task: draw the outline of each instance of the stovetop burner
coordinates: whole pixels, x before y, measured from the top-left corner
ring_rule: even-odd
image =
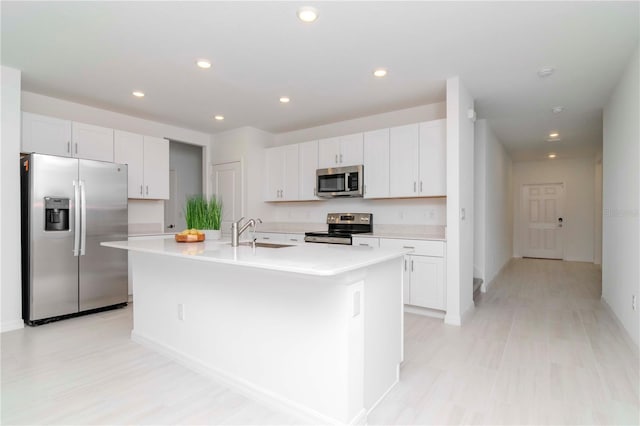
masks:
[[[327,215],[328,232],[309,232],[305,233],[305,242],[313,242],[352,245],[352,234],[368,233],[372,232],[372,214],[368,213],[331,213]]]

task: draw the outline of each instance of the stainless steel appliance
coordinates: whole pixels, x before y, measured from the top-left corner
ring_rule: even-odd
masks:
[[[23,318],[28,325],[35,325],[70,316],[126,305],[128,297],[127,284],[127,256],[125,251],[108,249],[99,245],[103,241],[126,240],[128,223],[127,194],[127,165],[37,154],[31,154],[21,157],[22,294],[23,298]]]
[[[305,242],[320,243],[343,244],[348,245],[352,245],[352,234],[371,233],[373,229],[373,215],[370,213],[329,213],[327,216],[328,232],[309,232],[305,233]]]
[[[363,165],[353,166],[323,169],[316,170],[317,190],[317,196],[325,198],[348,197],[363,197]]]

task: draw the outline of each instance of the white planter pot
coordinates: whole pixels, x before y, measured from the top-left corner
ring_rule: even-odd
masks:
[[[221,235],[222,235],[220,230],[203,230],[203,231],[205,235],[205,241],[208,240],[217,240],[221,239]]]

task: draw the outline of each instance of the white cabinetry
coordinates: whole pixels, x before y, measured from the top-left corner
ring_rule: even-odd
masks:
[[[380,243],[378,238],[366,237],[361,237],[353,236],[352,239],[352,245],[355,246],[374,247],[378,248]]]
[[[318,167],[318,140],[298,144],[299,156],[298,155],[299,161],[298,165],[299,169],[299,200],[315,200],[319,198],[316,195],[316,171]]]
[[[394,239],[380,238],[380,248],[403,248],[413,250],[411,254],[406,255],[404,261],[404,279],[403,286],[404,304],[439,310],[446,310],[446,291],[444,250],[446,244],[442,241]]]
[[[111,162],[114,162],[114,131],[113,129],[81,123],[72,122],[72,142],[73,156],[79,158],[88,159]]]
[[[112,129],[29,113],[22,112],[22,131],[21,152],[33,152],[37,153],[113,162],[114,158],[114,133]]]
[[[129,198],[146,199],[169,199],[169,142],[165,139],[121,131],[115,131],[114,140],[114,158],[116,163],[123,163],[128,165],[128,184]]]
[[[359,133],[349,135],[318,140],[318,168],[326,168],[350,166],[363,164],[363,133]]]
[[[22,114],[22,129],[21,152],[28,153],[37,153],[64,156],[71,156],[71,121],[24,112]]]
[[[286,201],[297,200],[299,196],[299,173],[298,144],[277,147],[266,149],[266,172],[264,201]]]
[[[283,244],[289,244],[293,245],[304,244],[304,234],[298,233],[284,233],[262,232],[255,232],[254,237],[257,242],[267,242]]]
[[[390,153],[389,157],[390,169],[390,197],[413,197],[446,196],[446,119],[390,128]]]
[[[382,198],[389,197],[389,129],[383,129],[364,133],[364,198]]]

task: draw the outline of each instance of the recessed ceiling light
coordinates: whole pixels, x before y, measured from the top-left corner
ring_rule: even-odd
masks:
[[[387,70],[382,68],[381,68],[374,70],[373,75],[376,77],[380,77],[378,78],[385,77],[387,74]]]
[[[556,114],[563,112],[564,108],[565,107],[560,106],[556,106],[552,108],[552,112]]]
[[[216,115],[215,114],[214,119],[220,121],[224,120],[224,116],[220,115]]]
[[[280,97],[279,100],[281,103],[288,103],[290,102],[290,98],[285,96],[282,97]]]
[[[318,12],[315,8],[306,6],[298,9],[297,14],[298,18],[302,21],[306,23],[310,23],[315,21],[318,17]]]
[[[551,153],[546,156],[551,159],[556,158],[556,154],[555,153]]]
[[[549,138],[554,139],[552,138],[557,138],[559,137],[559,133],[557,132],[552,132],[549,134]]]
[[[133,91],[132,94],[134,96],[140,98],[145,96],[144,92],[140,91]]]
[[[200,68],[204,69],[208,69],[211,68],[211,63],[209,60],[203,59],[199,59],[196,61],[196,65]]]
[[[553,74],[555,71],[556,70],[552,67],[544,67],[540,69],[539,69],[537,73],[540,78],[544,78],[549,76]]]

